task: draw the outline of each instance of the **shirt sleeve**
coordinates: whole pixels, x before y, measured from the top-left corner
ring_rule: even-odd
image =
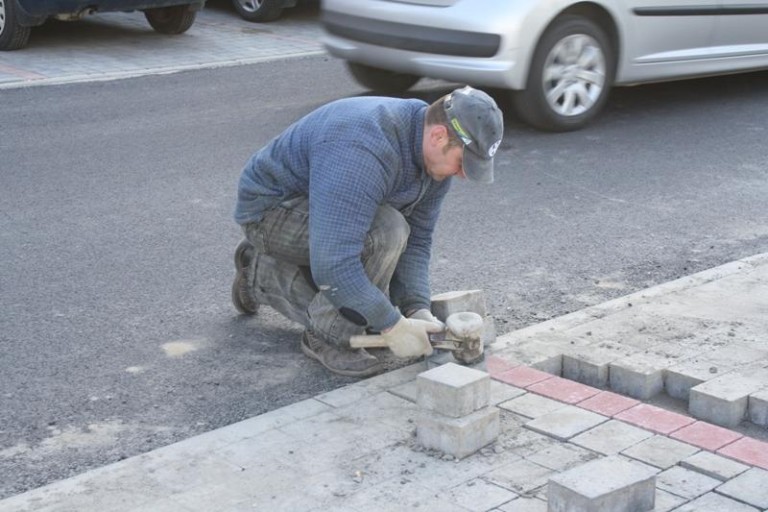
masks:
[[[351,310],[362,316],[368,326],[378,330],[389,328],[399,320],[400,314],[386,295],[369,280],[362,264],[361,256],[367,234],[373,222],[377,209],[387,195],[389,183],[385,164],[368,149],[355,142],[323,142],[312,149],[310,164],[309,205],[309,229],[310,261],[313,278],[319,288],[336,308]]]
[[[450,186],[451,179],[440,182],[430,181],[430,188],[424,198],[414,209],[408,219],[411,230],[406,249],[400,259],[394,273],[390,286],[390,295],[393,301],[404,313],[421,308],[430,309],[431,305],[431,291],[429,281],[429,266],[431,255],[432,239],[442,202]]]

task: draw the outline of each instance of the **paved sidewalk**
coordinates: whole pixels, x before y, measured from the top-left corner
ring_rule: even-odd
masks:
[[[187,70],[247,64],[287,57],[312,55],[324,53],[320,40],[322,32],[315,10],[305,7],[286,10],[284,16],[277,22],[256,24],[240,19],[233,10],[216,5],[203,8],[189,32],[176,36],[167,36],[154,32],[141,12],[125,13],[107,13],[90,16],[76,22],[53,22],[33,30],[29,46],[23,50],[0,53],[0,89],[118,79],[154,74],[163,74]]]
[[[193,438],[1,501],[0,512],[193,511],[316,511],[359,512],[388,510],[538,512],[547,510],[547,481],[557,474],[594,460],[617,457],[655,473],[656,511],[701,512],[768,511],[768,442],[764,441],[768,416],[768,381],[761,373],[768,365],[768,254],[732,263],[503,336],[489,347],[485,367],[491,375],[491,403],[500,409],[502,432],[494,443],[462,460],[418,447],[413,433],[420,410],[416,404],[416,376],[427,369],[422,362]],[[656,390],[658,372],[662,388],[679,394],[677,411],[650,404],[660,396],[632,398]],[[739,410],[748,419],[732,428],[716,425],[730,421]],[[693,405],[698,399],[708,405],[700,411]],[[613,392],[614,384],[623,387],[623,394]]]

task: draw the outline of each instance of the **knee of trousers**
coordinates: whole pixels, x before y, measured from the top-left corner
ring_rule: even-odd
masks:
[[[382,252],[399,255],[405,250],[410,233],[410,227],[405,218],[399,211],[389,205],[384,205],[378,209],[371,228],[366,239],[363,256],[366,257],[373,253],[380,253]]]

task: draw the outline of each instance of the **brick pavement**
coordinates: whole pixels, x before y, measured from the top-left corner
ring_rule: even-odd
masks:
[[[317,21],[317,8],[303,7],[288,10],[279,21],[266,24],[253,24],[240,19],[232,9],[217,4],[210,5],[200,12],[195,23],[189,31],[179,36],[164,36],[153,31],[141,13],[107,13],[90,16],[76,22],[50,22],[33,30],[29,47],[13,52],[0,52],[0,89],[40,85],[97,81],[176,72],[186,70],[248,64],[280,58],[319,54],[324,52],[319,40],[322,31]]]
[[[655,512],[768,512],[768,442],[763,438],[709,423],[685,414],[584,384],[520,363],[520,345],[510,346],[510,339],[535,339],[537,331],[547,333],[548,342],[569,337],[551,334],[579,327],[579,318],[606,332],[620,332],[641,323],[637,317],[627,318],[621,305],[633,301],[633,315],[643,315],[660,304],[689,318],[708,306],[693,299],[706,296],[739,317],[738,325],[761,329],[766,316],[762,306],[768,294],[768,257],[760,257],[700,274],[564,318],[511,334],[490,349],[484,366],[491,378],[489,405],[499,409],[501,430],[495,442],[460,460],[433,450],[424,450],[416,441],[414,429],[420,413],[416,377],[428,369],[425,361],[196,437],[1,501],[0,512],[61,512],[132,511],[183,512],[264,510],[362,512],[413,509],[447,512],[488,511],[547,511],[550,478],[588,494],[613,490],[612,484],[593,486],[587,481],[601,478],[578,468],[637,468],[636,484],[647,487],[647,475],[653,475]],[[668,317],[664,327],[674,334],[674,317]],[[547,366],[554,366],[553,351],[546,352]],[[744,288],[752,291],[749,302],[742,301]],[[744,306],[736,309],[730,301],[737,300]]]

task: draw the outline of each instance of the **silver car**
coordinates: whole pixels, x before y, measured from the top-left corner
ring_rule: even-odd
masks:
[[[581,128],[595,117],[604,106],[610,87],[768,68],[768,0],[423,0],[323,0],[321,16],[325,30],[324,45],[331,54],[346,60],[353,76],[362,86],[385,93],[403,93],[423,76],[510,90],[517,113],[530,124],[544,130],[565,131]]]

